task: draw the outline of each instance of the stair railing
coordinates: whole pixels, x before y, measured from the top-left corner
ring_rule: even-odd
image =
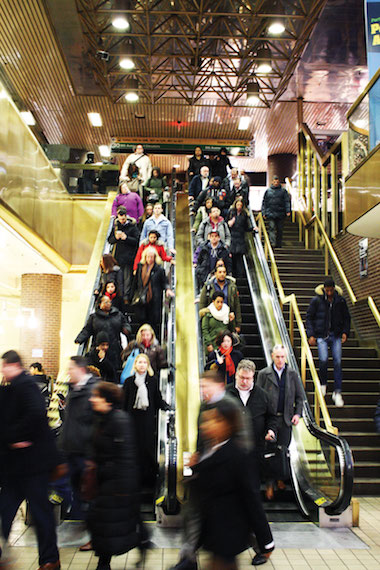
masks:
[[[379,327],[380,327],[380,313],[371,295],[358,300],[351,286],[327,233],[324,228],[320,219],[316,213],[312,217],[308,212],[307,206],[303,197],[298,195],[298,192],[293,187],[289,179],[287,177],[286,182],[287,189],[292,197],[292,212],[299,225],[299,241],[304,241],[305,245],[305,249],[310,249],[310,244],[312,244],[312,249],[323,249],[324,253],[325,275],[328,275],[329,269],[329,260],[331,259],[353,305],[364,302],[368,304],[370,310]],[[314,232],[314,239],[311,239],[310,233]]]
[[[271,274],[273,280],[276,284],[280,303],[282,310],[285,305],[289,304],[289,335],[292,345],[294,345],[294,332],[296,323],[301,339],[301,377],[304,387],[306,383],[306,372],[308,364],[314,387],[314,417],[317,424],[320,425],[321,414],[327,431],[334,434],[338,435],[338,429],[332,425],[330,416],[321,388],[319,377],[315,366],[313,356],[308,341],[307,336],[295,294],[285,295],[276,262],[262,215],[260,212],[257,219],[259,234],[264,240],[264,250],[266,259],[271,261]]]

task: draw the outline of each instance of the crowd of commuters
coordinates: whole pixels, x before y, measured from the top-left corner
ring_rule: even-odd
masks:
[[[79,550],[94,550],[99,559],[97,570],[109,570],[112,557],[138,547],[143,555],[152,545],[140,514],[142,488],[154,489],[157,477],[157,430],[158,410],[172,410],[160,393],[159,372],[169,366],[164,347],[159,344],[163,294],[172,296],[163,262],[174,263],[175,248],[172,224],[161,210],[167,185],[158,168],[153,168],[141,144],[122,167],[120,190],[112,209],[113,225],[108,240],[115,250],[102,256],[100,281],[95,293],[97,306],[74,341],[79,344],[91,343],[85,356],[72,356],[68,365],[69,388],[58,438],[49,428],[45,411],[50,397],[50,382],[39,362],[31,364],[33,379],[25,372],[20,356],[13,350],[2,355],[3,382],[0,386],[0,488],[1,527],[4,540],[0,567],[5,567],[11,526],[21,501],[27,499],[37,530],[40,570],[56,570],[60,568],[52,506],[48,498],[54,479],[69,485],[68,517],[85,520],[92,539]],[[261,500],[260,486],[265,480],[267,500],[272,500],[276,489],[285,489],[287,472],[274,472],[265,461],[266,450],[287,455],[293,428],[301,419],[304,396],[298,375],[286,362],[286,350],[281,344],[272,347],[272,364],[257,373],[255,363],[244,357],[241,308],[236,279],[244,276],[245,234],[252,230],[248,209],[248,183],[230,163],[225,148],[207,160],[198,146],[189,164],[189,203],[193,215],[196,246],[193,259],[198,290],[198,303],[206,365],[200,380],[201,407],[199,412],[197,449],[188,463],[194,475],[186,481],[187,501],[184,510],[184,540],[176,570],[196,570],[196,551],[201,545],[212,553],[211,569],[220,570],[237,568],[236,556],[255,540],[254,566],[266,563],[275,546]],[[341,345],[348,339],[351,318],[340,290],[330,279],[316,289],[307,314],[307,332],[310,345],[318,345],[322,390],[326,394],[328,349],[331,345],[334,364],[334,402],[342,406]],[[263,213],[270,223],[272,244],[281,247],[282,221],[290,212],[290,204],[276,176],[263,201]],[[140,326],[133,340],[129,306],[135,306],[134,323]]]

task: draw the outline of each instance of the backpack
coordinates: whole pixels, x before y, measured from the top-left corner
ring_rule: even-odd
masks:
[[[120,378],[120,384],[123,385],[125,381],[128,377],[132,376],[133,372],[133,367],[135,360],[140,353],[139,347],[135,347],[132,351],[130,355],[128,357],[123,368]]]

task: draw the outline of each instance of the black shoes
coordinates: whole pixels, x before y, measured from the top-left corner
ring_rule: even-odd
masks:
[[[261,565],[267,563],[269,557],[268,553],[267,555],[259,553],[253,558],[252,563],[252,565],[256,566]]]

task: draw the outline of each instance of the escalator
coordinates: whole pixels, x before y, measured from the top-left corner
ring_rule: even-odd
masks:
[[[344,439],[319,427],[314,420],[305,392],[303,392],[304,400],[302,417],[298,425],[293,428],[292,439],[289,450],[290,456],[290,485],[273,502],[265,505],[269,520],[275,521],[290,522],[306,519],[315,520],[319,508],[323,507],[329,515],[339,515],[350,505],[353,485],[353,462],[350,448]],[[271,348],[277,344],[283,345],[287,350],[289,366],[298,372],[299,381],[302,385],[297,364],[260,240],[258,234],[248,233],[247,238],[248,252],[244,259],[246,277],[237,282],[242,308],[242,331],[246,344],[244,351],[246,357],[254,360],[259,370],[272,363]],[[203,355],[202,339],[198,333],[198,354]],[[257,226],[251,214],[252,226]],[[183,410],[177,410],[177,415]],[[194,294],[196,290],[194,281]]]

